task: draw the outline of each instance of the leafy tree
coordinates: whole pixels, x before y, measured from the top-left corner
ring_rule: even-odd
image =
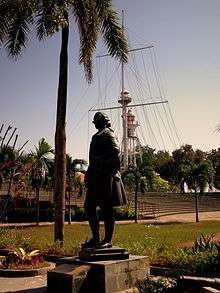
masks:
[[[74,189],[75,191],[78,186],[82,193],[82,184],[78,177],[77,178],[76,173],[77,171],[81,171],[85,172],[85,167],[87,164],[87,162],[85,160],[81,159],[75,159],[73,160],[71,156],[67,154],[66,159],[67,166],[66,169],[66,179],[67,177],[66,184],[66,190],[68,201],[68,223],[71,224],[71,193],[73,190]]]
[[[207,159],[206,153],[199,150],[194,151],[191,145],[185,145],[178,149],[173,152],[173,157],[175,169],[175,179],[176,183],[180,185],[182,192],[183,190],[183,183],[186,182],[189,188],[196,191],[199,189],[202,193],[207,184],[211,185],[213,180],[214,172],[213,166],[211,161]]]
[[[72,183],[71,185],[72,180],[71,180],[73,176],[73,161],[72,157],[68,154],[66,156],[66,175],[67,179],[66,182],[67,180],[66,185],[66,190],[67,190],[71,189]]]
[[[143,193],[147,192],[148,188],[147,180],[145,176],[141,176],[140,179],[140,189],[141,193],[145,194]]]
[[[149,189],[152,189],[152,183],[153,173],[155,166],[155,149],[152,148],[148,146],[143,146],[145,147],[141,147],[141,157],[138,156],[136,159],[136,168],[140,174],[140,176],[142,176],[146,177],[149,187]]]
[[[51,162],[51,156],[54,152],[52,148],[46,141],[43,137],[39,142],[37,147],[35,147],[35,152],[32,153],[32,160],[33,158],[32,164],[32,168],[31,177],[32,185],[35,189],[36,193],[37,209],[37,225],[39,225],[39,212],[40,208],[39,203],[40,205],[39,198],[39,194],[40,188],[45,180],[48,169],[49,162]]]
[[[169,183],[165,180],[160,177],[161,176],[154,171],[159,170],[168,162],[173,159],[172,158],[167,151],[158,151],[156,154],[154,149],[148,146],[146,146],[141,148],[141,157],[137,155],[136,162],[136,166],[130,166],[128,170],[124,179],[125,185],[129,186],[130,190],[134,189],[138,189],[142,192],[151,191],[162,191],[162,190],[166,191],[170,189]]]
[[[61,30],[61,43],[59,77],[57,104],[57,113],[55,139],[55,240],[64,241],[64,219],[66,160],[66,133],[65,129],[66,119],[67,91],[68,67],[68,53],[69,31],[70,23],[77,24],[80,37],[80,51],[79,62],[84,65],[86,79],[90,82],[92,79],[92,56],[97,44],[99,33],[103,35],[104,40],[111,56],[115,56],[120,60],[127,61],[127,42],[122,30],[119,25],[117,15],[113,9],[111,0],[55,0],[51,1],[37,0],[1,0],[0,5],[0,46],[5,45],[10,55],[17,57],[25,47],[28,39],[27,36],[30,31],[30,27],[36,26],[37,37],[41,40]],[[76,22],[70,21],[73,16]]]
[[[169,182],[161,178],[160,175],[155,172],[154,171],[154,175],[152,181],[152,191],[157,192],[167,192],[171,189],[170,188]]]
[[[43,182],[43,183],[42,187],[49,190],[54,190],[54,159],[53,159],[49,161],[48,162],[47,167],[47,171],[45,179]]]
[[[175,174],[176,172],[174,164],[174,160],[172,156],[166,151],[158,151],[155,156],[155,172],[159,174],[160,174],[161,178],[162,178],[172,183],[173,184],[175,184]]]
[[[138,211],[137,207],[138,203],[138,191],[140,183],[140,178],[141,178],[139,166],[138,165],[136,166],[137,167],[131,166],[126,170],[122,173],[122,176],[123,182],[126,182],[126,178],[129,178],[129,182],[131,179],[134,183],[133,185],[135,188],[135,221],[137,224],[138,216]]]
[[[71,224],[71,193],[72,189],[75,184],[75,180],[73,166],[73,160],[71,156],[67,154],[66,157],[66,180],[66,191],[68,199],[68,223]]]
[[[191,171],[193,167],[194,161],[193,163],[194,157],[194,151],[191,145],[184,145],[179,149],[175,150],[172,154],[174,162],[175,175],[174,179],[176,184],[180,186],[181,191],[184,192],[183,185],[185,181],[186,183],[191,173]]]
[[[213,181],[213,185],[218,189],[220,189],[220,148],[219,148],[216,150],[214,149],[207,153],[207,159],[211,161],[215,172],[214,171]]]
[[[135,189],[135,178],[133,172],[127,172],[127,170],[123,172],[122,175],[123,182],[127,191],[129,192],[133,192]],[[129,168],[128,170],[130,171]]]
[[[73,167],[75,182],[75,188],[78,188],[79,190],[79,195],[82,196],[84,187],[84,177],[82,180],[82,176],[84,176],[87,168],[88,164],[86,160],[82,159],[74,159],[73,162]],[[82,175],[83,173],[84,175]]]
[[[0,149],[0,179],[1,185],[3,182],[8,184],[8,195],[10,195],[11,191],[11,187],[13,179],[14,173],[16,166],[16,162],[17,154],[15,150],[12,147],[3,145]]]
[[[203,160],[198,163],[199,164],[194,164],[193,168],[191,172],[191,176],[189,176],[188,182],[187,182],[190,188],[197,192],[198,189],[202,195],[202,192],[203,194],[205,188],[207,185],[211,186],[213,181],[214,170],[212,165],[211,161],[207,160]]]
[[[31,174],[33,162],[33,158],[32,154],[18,154],[16,161],[16,166],[14,171],[13,182],[13,194],[16,196],[20,196],[18,195],[26,193],[31,185],[30,178],[31,178]],[[31,188],[30,192],[32,190]]]

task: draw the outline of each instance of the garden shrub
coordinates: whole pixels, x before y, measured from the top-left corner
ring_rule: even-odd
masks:
[[[85,221],[87,218],[86,213],[84,208],[82,207],[75,206],[73,210],[74,210],[74,214],[72,219],[78,221]]]
[[[215,252],[217,247],[217,243],[214,240],[214,238],[215,234],[207,235],[203,235],[203,234],[197,239],[196,239],[192,248],[192,251],[196,253],[197,252],[208,252],[206,251],[213,252],[213,251]]]
[[[71,218],[72,220],[75,219],[75,208],[72,207],[70,211],[71,213]],[[69,211],[67,207],[66,206],[65,217],[65,221],[68,221],[69,219]]]
[[[20,208],[14,208],[13,212],[11,212],[8,216],[8,222],[14,223],[14,222],[18,223],[25,222],[35,222],[37,217],[37,212],[36,207],[24,207]],[[54,221],[54,211],[53,207],[48,208],[50,207],[43,208],[45,207],[40,207],[40,214],[39,212],[40,217],[40,221]]]
[[[211,277],[218,276],[220,272],[220,243],[214,241],[214,234],[209,235],[202,235],[197,239],[195,241],[193,247],[189,248],[178,249],[171,259],[170,257],[167,264],[175,269],[175,275],[188,275],[207,276]]]
[[[126,220],[130,219],[130,220],[134,219],[134,211],[127,207],[116,207],[118,208],[114,208],[115,218],[117,220]],[[87,220],[87,216],[84,208],[75,206],[72,212],[72,220],[79,221],[83,221]],[[97,213],[100,220],[103,220],[103,216],[102,209],[98,208]]]
[[[180,288],[177,288],[177,284],[175,280],[162,277],[156,278],[151,276],[147,276],[146,278],[142,280],[138,280],[136,284],[137,288],[140,293],[178,293],[176,292],[181,293]]]
[[[127,207],[118,207],[114,209],[115,211],[115,219],[118,220],[133,220],[135,218],[135,214],[133,210],[132,211],[129,207],[125,206]]]
[[[25,201],[23,202],[24,206],[22,207],[14,207],[8,214],[7,221],[10,223],[19,223],[32,222],[36,222],[37,216],[37,210],[35,205],[28,205]],[[54,222],[54,206],[50,204],[50,205],[41,202],[40,207],[40,212],[39,214],[41,222]],[[118,220],[129,220],[127,219],[134,220],[134,210],[127,206],[123,207],[119,207],[115,208],[115,219]],[[72,221],[87,221],[87,216],[83,207],[75,206],[71,206],[71,217]],[[68,207],[66,207],[65,220],[68,221],[69,217]],[[103,220],[102,210],[98,209],[98,215],[101,220]]]
[[[43,255],[47,255],[64,256],[69,256],[78,255],[79,249],[80,248],[72,247],[64,247],[62,246],[60,241],[56,241],[56,242],[51,243],[44,246],[41,251],[42,251]]]
[[[175,268],[175,274],[178,275],[185,275],[206,276],[213,277],[218,275],[220,270],[219,269],[219,263],[220,265],[219,258],[219,253],[203,252],[192,253],[191,251],[182,249],[177,252],[170,264],[172,266],[171,267]]]
[[[25,249],[30,249],[32,248],[34,244],[33,240],[29,237],[22,235],[19,230],[15,229],[4,228],[0,228],[0,248],[9,248],[9,249],[18,247],[19,246],[23,247]]]

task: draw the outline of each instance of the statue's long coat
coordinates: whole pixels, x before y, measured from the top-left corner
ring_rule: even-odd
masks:
[[[95,202],[101,205],[105,203],[109,204],[113,206],[120,206],[127,203],[127,201],[120,175],[119,170],[120,170],[119,147],[113,131],[109,128],[105,128],[102,130],[97,132],[93,137],[90,145],[89,160],[89,166],[86,175],[86,181],[88,189],[87,192],[86,203],[89,204],[89,202]]]

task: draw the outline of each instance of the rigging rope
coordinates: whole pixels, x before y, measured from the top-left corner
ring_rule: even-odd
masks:
[[[162,135],[161,130],[159,123],[158,116],[157,118],[157,113],[156,113],[154,105],[153,106],[153,112],[156,119],[156,121],[158,129],[162,142],[164,149],[166,149],[165,143]],[[149,91],[151,100],[153,100],[151,89],[151,86],[150,86],[147,72],[145,63],[143,57],[143,53],[141,52],[143,66],[144,66],[145,75],[147,82],[148,88],[149,86]],[[156,109],[158,109],[157,106]]]
[[[96,70],[97,74],[98,88],[98,104],[100,104],[102,96],[101,95],[101,88],[100,73],[100,58],[96,58]]]
[[[142,140],[145,145],[149,144],[149,141],[152,145],[153,144],[151,140],[150,131],[151,133],[149,126],[149,122],[142,125],[144,127],[140,127],[140,131],[142,136]],[[146,117],[143,116],[143,117],[141,120],[139,114],[136,108],[135,107],[135,112],[137,119],[137,121],[143,121],[145,120],[146,123],[146,121]],[[133,89],[133,80],[130,80],[130,76],[128,76],[129,86],[131,88],[131,92],[136,92]],[[145,128],[145,132],[146,134],[144,137],[143,128]],[[147,135],[149,139],[147,141],[146,135]],[[143,112],[139,112],[142,114],[143,114]]]
[[[156,69],[156,66],[154,60],[155,62],[155,58],[152,58],[157,56],[155,56],[155,52],[156,51],[150,49],[150,55],[153,69],[155,77],[156,82],[159,92],[161,100],[163,100],[163,96],[159,80],[158,75],[159,77],[159,74]],[[167,112],[165,107],[164,104],[162,104],[164,111],[168,126],[171,133],[173,132],[171,127],[170,122],[168,118]],[[175,149],[177,146],[176,142],[171,137],[168,133],[168,130],[167,133],[168,134],[170,139],[172,139],[172,142],[174,146]],[[153,55],[152,52],[152,50],[153,51]]]
[[[165,94],[162,81],[161,80],[161,76],[158,64],[157,59],[156,53],[154,48],[153,47],[153,51],[154,57],[155,67],[157,71],[157,76],[158,74],[159,81],[161,85],[161,89],[164,97],[165,95]],[[172,123],[173,123],[174,130],[178,141],[179,143],[179,148],[181,144],[182,146],[182,141],[180,136],[179,136],[177,128],[171,111],[169,103],[168,104],[168,109]]]
[[[143,121],[145,121],[144,127],[149,127],[149,133],[151,133],[154,140],[157,146],[158,147],[160,148],[158,141],[156,138],[156,137],[153,130],[149,119],[148,114],[145,107],[143,107],[143,112],[141,112],[143,115],[143,119],[144,117]],[[133,68],[129,66],[132,70],[132,71],[134,70],[136,79],[136,86],[138,91],[138,95],[136,96],[142,96],[142,92],[143,90],[140,86],[139,84],[140,80],[138,77],[138,75],[135,70]]]

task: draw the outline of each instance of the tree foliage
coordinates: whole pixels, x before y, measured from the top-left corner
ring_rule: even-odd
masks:
[[[212,150],[211,152],[207,153],[200,150],[194,150],[191,145],[183,145],[178,149],[174,150],[171,155],[166,151],[160,151],[156,152],[156,150],[148,146],[142,147],[141,151],[142,155],[137,157],[137,166],[130,166],[128,170],[134,170],[131,172],[125,172],[124,179],[125,184],[129,190],[134,190],[134,174],[138,173],[139,183],[139,191],[170,191],[172,190],[185,192],[184,187],[187,183],[188,188],[197,191],[203,192],[207,186],[211,187],[213,186],[218,187],[219,180],[218,169],[220,170],[220,150]]]
[[[37,0],[0,0],[0,44],[6,48],[8,55],[15,58],[19,56],[22,50],[26,48],[29,40],[29,34],[34,31],[38,40],[46,39],[69,25],[71,17],[78,28],[80,40],[79,63],[84,65],[86,79],[91,81],[92,77],[92,56],[97,44],[99,33],[101,33],[110,55],[116,57],[120,60],[127,61],[127,42],[119,24],[119,20],[117,14],[112,6],[112,1],[108,0],[103,1],[97,0],[55,0],[51,1]]]
[[[54,196],[55,206],[55,220],[54,239],[60,241],[62,246],[64,239],[64,221],[65,199],[66,159],[66,119],[67,97],[68,71],[68,56],[69,28],[70,24],[77,24],[80,40],[79,63],[83,64],[86,78],[89,83],[92,79],[92,61],[93,53],[96,47],[99,34],[102,35],[110,55],[115,57],[122,61],[126,62],[128,50],[127,41],[118,21],[117,14],[113,8],[111,0],[34,0],[0,0],[0,47],[5,46],[8,52],[9,56],[17,57],[26,46],[28,40],[28,36],[31,32],[31,28],[35,28],[36,34],[39,40],[46,38],[61,30],[61,46],[59,62],[59,76],[57,100],[57,110],[55,140],[55,162],[54,166],[55,174]]]

